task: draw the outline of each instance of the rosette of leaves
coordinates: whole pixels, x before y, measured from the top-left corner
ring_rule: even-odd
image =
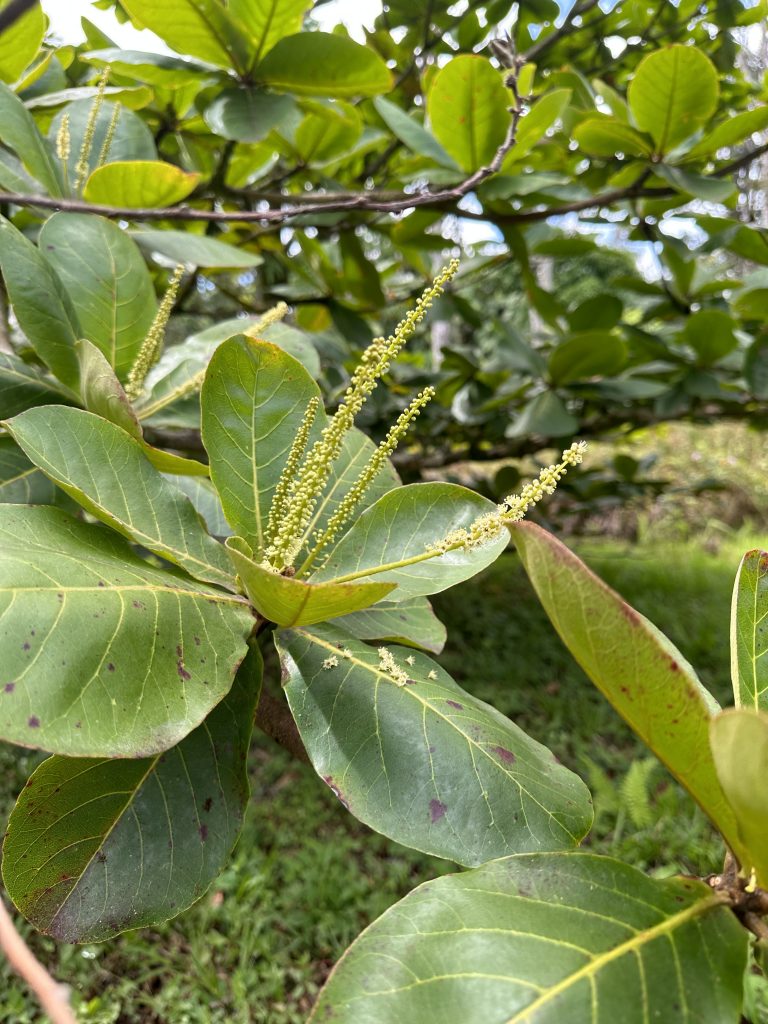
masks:
[[[319,776],[358,819],[399,841],[470,867],[513,852],[572,849],[592,822],[591,800],[585,785],[547,750],[492,708],[463,691],[433,659],[446,638],[427,597],[481,571],[504,550],[509,537],[496,506],[459,485],[436,483],[402,486],[386,454],[430,395],[419,395],[380,447],[353,426],[354,386],[333,417],[323,411],[315,378],[285,350],[267,341],[236,334],[216,347],[202,382],[202,429],[211,479],[167,474],[124,417],[134,408],[125,396],[114,406],[39,405],[4,421],[10,437],[31,466],[66,498],[69,512],[46,505],[0,504],[0,650],[0,738],[52,754],[34,773],[11,816],[4,845],[3,878],[16,905],[39,929],[66,941],[91,941],[175,915],[202,894],[221,868],[236,838],[247,794],[244,765],[253,722],[260,719],[261,649],[274,642],[282,664],[284,696],[280,700]],[[357,378],[363,398],[428,306],[434,287],[405,321],[402,336],[374,342]],[[116,395],[114,370],[104,358],[92,382],[95,396]],[[494,526],[471,544],[460,539],[490,515]]]

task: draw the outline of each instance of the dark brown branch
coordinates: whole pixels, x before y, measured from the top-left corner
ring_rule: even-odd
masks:
[[[5,6],[0,14],[0,33],[1,33],[12,27],[19,19],[34,8],[38,4],[39,0],[11,0],[11,2]]]
[[[255,725],[299,760],[307,764],[311,763],[290,710],[285,699],[278,699],[262,689],[255,717]]]

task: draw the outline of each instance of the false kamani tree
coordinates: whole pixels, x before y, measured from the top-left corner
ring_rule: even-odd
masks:
[[[421,885],[367,929],[342,958],[319,997],[312,1020],[371,1024],[574,1021],[739,1021],[750,948],[768,936],[768,798],[764,784],[768,751],[768,553],[747,553],[739,571],[732,614],[736,710],[722,712],[669,640],[602,583],[552,535],[521,518],[583,459],[584,445],[576,441],[532,482],[497,505],[454,483],[401,484],[389,458],[434,391],[417,392],[378,446],[355,427],[355,419],[457,267],[451,263],[390,335],[367,347],[335,412],[325,413],[314,377],[287,351],[257,336],[235,335],[215,346],[200,385],[201,426],[210,475],[177,475],[142,437],[137,411],[152,395],[148,374],[159,352],[175,282],[125,375],[132,399],[103,353],[84,340],[71,350],[83,405],[37,405],[3,424],[43,486],[54,485],[64,504],[0,504],[0,737],[51,753],[30,777],[9,819],[3,850],[3,882],[19,910],[40,930],[64,942],[95,942],[178,915],[204,893],[228,859],[249,797],[245,761],[254,721],[310,761],[319,777],[358,820],[407,846],[451,860],[467,870]],[[592,824],[592,804],[586,785],[537,740],[456,684],[435,659],[446,637],[427,598],[480,572],[504,552],[511,535],[534,586],[563,639],[597,686],[702,807],[724,839],[725,869],[718,877],[653,879],[619,861],[577,850]],[[263,651],[277,649],[283,678],[262,685]]]

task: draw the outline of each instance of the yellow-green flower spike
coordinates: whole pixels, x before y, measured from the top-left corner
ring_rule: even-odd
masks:
[[[105,65],[97,85],[97,93],[90,108],[75,172],[74,190],[79,192],[89,173],[89,160],[93,145],[98,117],[103,103],[106,88],[110,73],[110,65]]]
[[[134,399],[140,396],[147,373],[156,363],[161,353],[167,324],[173,308],[184,271],[184,265],[180,264],[176,267],[151,326],[128,375],[125,390],[129,398]]]
[[[435,395],[435,388],[428,386],[419,393],[402,413],[374,452],[354,483],[341,502],[326,526],[325,530],[316,534],[314,546],[308,557],[299,570],[298,575],[305,575],[323,549],[331,543],[351,517],[365,494],[387,460],[393,453],[421,411]]]
[[[280,523],[285,515],[301,462],[305,454],[311,430],[320,405],[320,399],[316,397],[310,400],[290,450],[271,503],[265,541],[265,547],[269,553],[272,541],[278,531]]]
[[[118,122],[122,108],[120,102],[115,102],[112,114],[98,159],[96,167],[102,167],[107,161],[108,157],[114,138]]]
[[[274,307],[268,310],[254,323],[246,329],[245,334],[249,337],[256,338],[260,337],[263,331],[274,324],[282,321],[288,312],[288,305],[284,302],[280,302]]]
[[[421,296],[414,307],[397,326],[391,337],[374,339],[363,354],[338,409],[310,451],[302,467],[288,508],[272,547],[270,561],[279,570],[291,564],[301,549],[316,504],[327,482],[333,464],[340,454],[346,435],[353,426],[355,418],[383,375],[424,318],[431,305],[458,270],[459,262],[453,259]]]
[[[56,151],[58,159],[64,164],[68,161],[71,151],[70,116],[66,111],[62,116],[56,139]]]
[[[429,546],[428,550],[441,554],[457,549],[470,550],[497,539],[505,526],[523,518],[528,509],[555,491],[557,485],[570,467],[582,463],[586,447],[586,442],[577,442],[563,452],[561,462],[542,469],[537,480],[527,484],[518,495],[512,494],[506,497],[496,510],[478,517],[467,529],[461,528],[450,532],[440,541]]]

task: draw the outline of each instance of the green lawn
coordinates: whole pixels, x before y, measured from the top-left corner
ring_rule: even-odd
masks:
[[[356,823],[309,769],[295,763],[268,739],[256,739],[251,758],[253,797],[243,835],[230,865],[208,896],[174,923],[96,946],[62,947],[36,936],[31,944],[56,975],[72,984],[81,1020],[108,1024],[287,1024],[302,1021],[329,967],[360,929],[421,880],[452,868],[450,864],[403,849]],[[654,761],[638,748],[628,731],[569,658],[543,614],[511,553],[480,577],[435,600],[436,609],[449,627],[450,642],[440,661],[461,684],[511,717],[586,777],[596,797],[597,823],[589,842],[594,849],[624,857],[646,870],[703,873],[716,869],[723,853],[700,813]],[[741,552],[756,542],[744,535],[724,543],[717,554],[706,553],[691,543],[669,547],[584,543],[579,549],[595,569],[674,640],[720,700],[729,701],[728,614],[733,577]],[[0,747],[0,812],[5,815],[36,759],[26,751]],[[0,963],[0,1024],[24,1024],[41,1019],[31,999]]]

